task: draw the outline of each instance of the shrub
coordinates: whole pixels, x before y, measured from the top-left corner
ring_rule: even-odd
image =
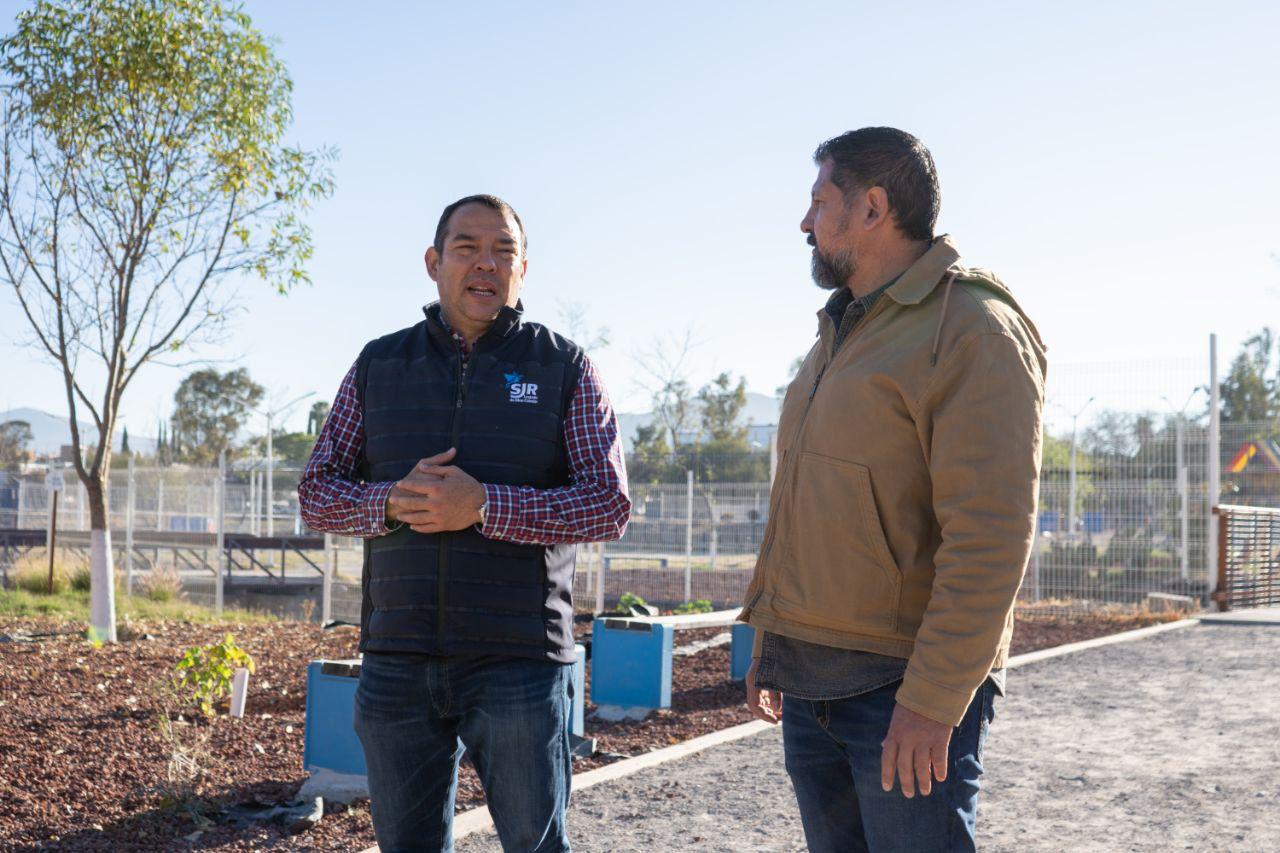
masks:
[[[32,562],[18,568],[11,576],[13,584],[19,589],[34,594],[46,594],[50,592],[48,567]],[[71,586],[66,572],[55,563],[52,590],[55,595],[65,593]]]
[[[70,572],[70,588],[75,591],[88,592],[91,590],[91,573],[88,566],[80,566]]]
[[[185,598],[185,593],[182,587],[181,578],[177,570],[172,567],[157,567],[140,577],[136,587],[143,596],[152,601],[161,603]]]
[[[624,592],[619,600],[617,609],[625,613],[630,611],[633,606],[646,606],[646,601],[641,597],[631,592]]]
[[[691,601],[686,601],[675,607],[673,613],[678,614],[709,613],[714,611],[710,600],[702,599]]]
[[[214,716],[214,703],[229,692],[235,669],[245,667],[252,673],[255,668],[252,658],[235,644],[232,634],[227,633],[223,642],[202,647],[190,647],[175,667],[175,686],[178,690],[187,692],[198,707],[207,716]]]

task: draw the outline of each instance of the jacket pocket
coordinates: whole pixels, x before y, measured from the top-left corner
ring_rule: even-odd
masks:
[[[886,541],[873,495],[870,471],[863,465],[806,451],[800,455],[790,505],[780,516],[774,589],[774,604],[779,613],[804,624],[846,631],[895,631],[903,579]]]

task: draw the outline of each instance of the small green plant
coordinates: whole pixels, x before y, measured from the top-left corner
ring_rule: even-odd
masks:
[[[633,607],[639,606],[641,607],[646,605],[646,601],[640,596],[630,592],[624,592],[621,596],[618,602],[618,610],[624,613],[630,612]]]
[[[91,590],[91,573],[88,566],[81,566],[71,571],[70,576],[70,588],[75,591],[88,592]]]
[[[229,692],[235,670],[241,666],[254,673],[254,663],[251,657],[236,645],[232,636],[229,632],[223,642],[202,647],[190,647],[175,667],[175,686],[178,690],[188,692],[201,711],[208,717],[214,716],[214,703]]]
[[[673,613],[678,614],[709,613],[714,611],[710,600],[702,599],[691,601],[686,601],[675,607]]]

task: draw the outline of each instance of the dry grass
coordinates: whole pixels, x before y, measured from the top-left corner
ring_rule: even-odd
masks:
[[[28,550],[18,558],[8,572],[11,584],[18,589],[37,595],[49,593],[49,554],[46,548]],[[88,561],[82,556],[60,549],[55,549],[53,571],[53,594],[58,595],[72,590],[88,591],[90,575]]]
[[[185,600],[186,596],[182,586],[181,578],[176,568],[169,566],[152,567],[150,571],[139,574],[136,583],[137,590],[144,597],[151,601],[160,603]]]

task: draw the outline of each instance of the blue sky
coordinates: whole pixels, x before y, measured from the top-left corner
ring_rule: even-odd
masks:
[[[245,7],[259,28],[275,36],[295,83],[295,142],[338,147],[337,193],[314,211],[313,286],[281,299],[254,282],[241,284],[243,310],[226,345],[201,352],[221,367],[244,366],[281,401],[311,390],[328,400],[365,340],[416,322],[434,291],[420,260],[442,206],[465,193],[494,192],[517,206],[530,234],[527,317],[557,325],[560,302],[582,303],[592,324],[609,328],[613,345],[594,354],[621,409],[645,409],[635,355],[657,337],[695,331],[695,385],[724,370],[745,376],[752,391],[770,394],[811,340],[822,295],[808,279],[809,251],[798,228],[814,173],[810,152],[822,139],[862,125],[889,124],[917,133],[935,154],[944,193],[939,231],[953,234],[968,264],[992,268],[1010,285],[1049,343],[1051,363],[1186,363],[1204,357],[1209,332],[1218,332],[1226,360],[1252,330],[1280,322],[1280,165],[1280,3],[911,4],[782,3],[349,3],[252,0]],[[27,335],[9,294],[0,296],[1,408],[28,406],[66,413],[59,375],[16,343]],[[127,392],[124,422],[144,435],[168,408],[183,371],[153,366]],[[306,410],[299,406],[289,427],[302,428]],[[0,2],[6,22],[22,6]]]

